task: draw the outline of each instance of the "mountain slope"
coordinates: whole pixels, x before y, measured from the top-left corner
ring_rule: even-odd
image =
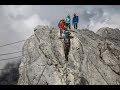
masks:
[[[91,31],[86,29],[80,30],[72,30],[76,32],[71,32],[71,35],[75,38],[71,39],[71,46],[68,59],[68,62],[65,62],[65,58],[63,46],[63,41],[62,39],[58,39],[59,37],[59,30],[56,29],[51,27],[50,28],[45,26],[37,26],[35,29],[35,33],[31,37],[27,39],[23,47],[23,52],[21,64],[20,63],[19,70],[20,76],[18,81],[18,85],[115,85],[120,84],[120,69],[119,65],[120,59],[120,48],[119,43],[115,43],[115,38],[114,41],[104,38],[101,34],[106,28],[101,29],[103,30],[98,30],[97,34]],[[111,33],[117,30],[111,29]],[[120,32],[119,30],[116,32]]]

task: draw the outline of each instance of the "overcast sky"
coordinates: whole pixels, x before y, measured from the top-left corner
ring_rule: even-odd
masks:
[[[0,5],[0,45],[2,45],[8,43],[14,42],[25,39],[29,37],[34,33],[33,30],[35,26],[40,25],[46,25],[56,27],[59,21],[59,19],[63,17],[64,18],[69,14],[71,15],[71,19],[73,17],[73,13],[76,13],[79,17],[80,20],[79,25],[79,29],[84,28],[88,28],[93,31],[96,32],[99,28],[104,27],[120,28],[119,25],[120,27],[120,5]],[[17,51],[21,49],[22,43],[18,45],[9,46],[1,48],[0,49],[0,53],[4,53]]]

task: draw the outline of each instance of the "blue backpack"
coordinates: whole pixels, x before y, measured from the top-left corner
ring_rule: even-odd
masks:
[[[69,33],[68,32],[68,30],[64,29],[63,32],[65,34]]]

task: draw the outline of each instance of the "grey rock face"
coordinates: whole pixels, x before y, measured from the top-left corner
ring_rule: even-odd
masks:
[[[114,40],[113,42],[110,38],[110,40],[105,38],[107,34],[103,35],[105,30],[107,29],[109,33],[109,30],[106,28],[99,30],[96,35],[94,32],[93,32],[86,29],[82,30],[73,30],[76,32],[71,32],[71,36],[75,37],[71,40],[71,45],[69,54],[68,58],[68,62],[65,61],[65,58],[63,46],[63,40],[59,38],[59,30],[56,29],[51,27],[51,28],[44,26],[37,26],[35,29],[35,33],[28,39],[26,41],[23,47],[23,52],[21,64],[20,63],[19,69],[20,77],[19,75],[18,85],[119,85],[120,83],[120,48],[119,44],[118,44],[114,41],[116,40],[120,39],[111,34],[113,36]],[[111,30],[110,32],[120,32],[119,30],[115,31],[114,29],[109,29]]]
[[[100,28],[96,33],[101,36],[105,39],[107,39],[112,42],[116,45],[120,47],[120,30],[116,28],[114,29],[108,27],[106,28]]]

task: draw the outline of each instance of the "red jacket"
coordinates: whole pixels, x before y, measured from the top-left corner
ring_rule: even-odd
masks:
[[[64,21],[60,21],[58,25],[58,26],[60,29],[60,30],[64,28],[65,24],[65,22]]]

